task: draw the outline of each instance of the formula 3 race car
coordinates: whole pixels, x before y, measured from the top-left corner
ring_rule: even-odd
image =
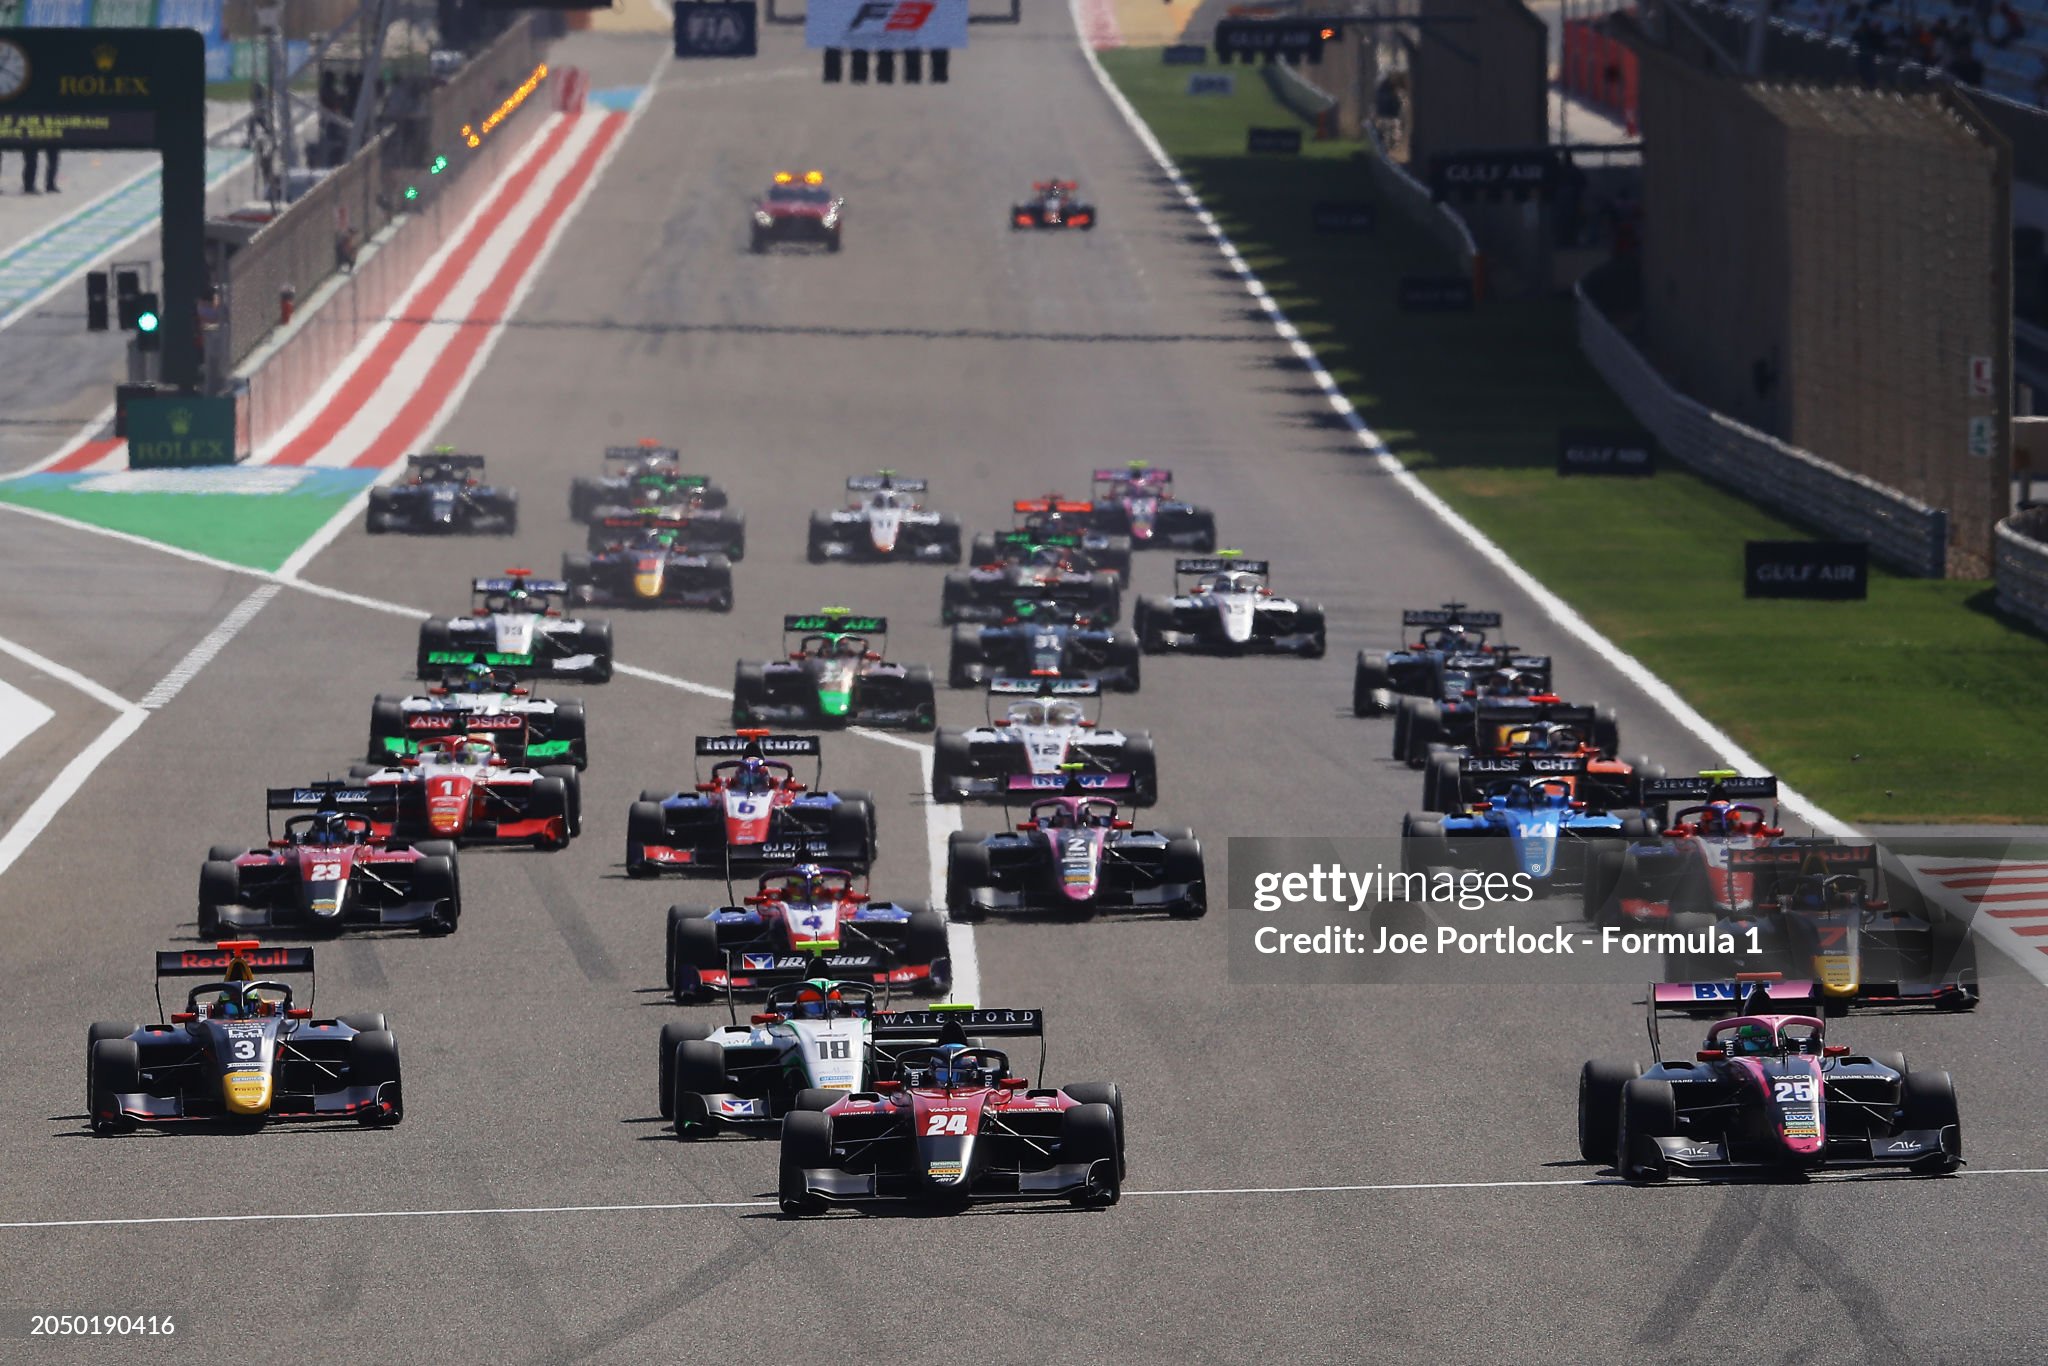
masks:
[[[1269,562],[1245,559],[1227,551],[1214,557],[1176,559],[1176,595],[1140,597],[1132,621],[1144,652],[1188,651],[1219,654],[1290,653],[1306,658],[1321,658],[1325,649],[1325,624],[1323,607],[1274,595],[1267,582]]]
[[[1592,1060],[1582,1066],[1578,1105],[1579,1152],[1588,1162],[1611,1163],[1618,1174],[1631,1181],[1659,1182],[1673,1175],[1802,1177],[1831,1170],[1902,1166],[1924,1174],[1950,1174],[1963,1164],[1961,1129],[1954,1086],[1947,1072],[1911,1070],[1904,1053],[1855,1053],[1846,1045],[1827,1043],[1822,1019],[1776,1012],[1761,990],[1753,990],[1740,1015],[1715,1022],[1692,1062],[1663,1060],[1654,1009],[1649,1016],[1653,1066],[1615,1060]]]
[[[1082,536],[1055,535],[1030,543],[1010,539],[1032,533],[1013,533],[999,539],[999,552],[1022,552],[946,574],[942,588],[941,619],[947,623],[1001,623],[1027,611],[1035,618],[1113,624],[1121,614],[1121,578],[1115,573],[1099,566],[1080,546]]]
[[[512,536],[518,529],[518,497],[516,491],[483,483],[485,456],[439,452],[408,456],[404,474],[392,486],[370,488],[365,529],[373,535],[394,531],[421,533],[487,533]]]
[[[475,579],[472,590],[475,604],[469,617],[427,619],[419,628],[416,677],[439,680],[450,669],[482,664],[507,677],[564,677],[603,683],[611,677],[614,660],[611,622],[604,619],[570,619],[557,604],[568,600],[569,586],[565,581],[536,578],[528,569],[510,569],[504,577]]]
[[[954,688],[975,687],[992,675],[1092,680],[1122,692],[1137,691],[1142,674],[1142,654],[1134,631],[1095,624],[1090,620],[1041,619],[1038,603],[1028,599],[1013,604],[1013,616],[994,624],[960,624],[952,629],[947,682]]]
[[[786,616],[783,625],[785,659],[736,663],[733,716],[735,726],[786,725],[849,725],[927,731],[936,726],[936,687],[930,667],[893,664],[884,657],[887,618],[855,614],[844,608],[829,608],[817,613]]]
[[[835,1203],[906,1202],[947,1210],[986,1200],[1067,1200],[1087,1208],[1117,1203],[1127,1169],[1121,1089],[1110,1082],[1034,1088],[1028,1078],[1012,1075],[1006,1052],[985,1046],[986,1039],[1040,1038],[1039,1072],[1043,1072],[1043,1012],[1035,1009],[983,1010],[967,1006],[877,1014],[871,1028],[876,1051],[888,1050],[893,1074],[817,1109],[793,1108],[782,1121],[778,1187],[778,1204],[788,1217],[820,1214]]]
[[[1618,760],[1586,739],[1596,718],[1595,709],[1584,708],[1570,721],[1514,721],[1496,726],[1482,713],[1478,730],[1490,743],[1477,755],[1470,747],[1432,744],[1423,776],[1424,809],[1441,812],[1462,810],[1480,794],[1469,779],[1473,774],[1484,780],[1490,771],[1483,768],[1468,770],[1463,762],[1471,757],[1510,759],[1542,757],[1582,760],[1584,765],[1574,782],[1574,796],[1610,808],[1651,806],[1650,788],[1664,778],[1664,768],[1641,756]]]
[[[772,244],[822,244],[829,252],[840,252],[842,245],[844,199],[831,194],[821,170],[808,170],[800,176],[788,171],[775,173],[767,190],[752,204],[749,231],[749,250],[760,255]]]
[[[943,995],[950,985],[950,961],[945,918],[919,902],[874,901],[848,870],[807,863],[764,873],[741,905],[721,907],[675,906],[668,911],[667,984],[674,1000],[685,1004],[718,992],[758,991],[817,971],[920,994]]]
[[[1415,767],[1425,767],[1435,753],[1448,751],[1500,756],[1513,752],[1517,736],[1544,725],[1569,729],[1586,750],[1613,759],[1620,749],[1618,718],[1613,709],[1599,704],[1572,704],[1551,692],[1548,677],[1549,660],[1544,657],[1522,656],[1517,659],[1540,662],[1543,672],[1525,671],[1510,664],[1467,677],[1460,669],[1446,673],[1446,696],[1440,699],[1400,696],[1396,703],[1391,756]]]
[[[1157,798],[1157,766],[1153,739],[1149,731],[1124,732],[1099,725],[1101,685],[1098,681],[1043,678],[997,678],[988,684],[986,725],[965,730],[939,729],[935,738],[932,777],[933,799],[942,803],[981,799],[1011,799],[1010,778],[1019,775],[1050,777],[1068,774],[1120,775],[1127,781],[1118,794],[1132,806],[1151,806]],[[1084,699],[1097,699],[1092,714]]]
[[[1131,537],[1093,530],[1094,503],[1067,499],[1056,492],[1036,499],[1023,499],[1013,502],[1014,524],[1010,531],[976,534],[967,558],[974,565],[998,564],[1028,558],[1035,547],[1051,544],[1082,551],[1093,568],[1116,575],[1119,584],[1129,584],[1133,546]]]
[[[1658,810],[1660,834],[1657,843],[1601,850],[1598,868],[1586,885],[1587,919],[1603,923],[1669,923],[1675,918],[1741,915],[1756,908],[1755,876],[1731,871],[1727,860],[1732,853],[1768,848],[1786,835],[1782,826],[1755,801],[1776,799],[1777,781],[1773,775],[1747,777],[1721,769],[1690,778],[1663,778],[1644,784],[1642,805]],[[1700,804],[1673,808],[1672,803],[1689,799]]]
[[[1403,872],[1450,868],[1524,875],[1537,887],[1579,889],[1588,878],[1596,844],[1654,837],[1654,824],[1637,809],[1604,809],[1584,758],[1526,756],[1461,759],[1460,789],[1483,794],[1460,810],[1449,814],[1411,813],[1402,821]]]
[[[1486,632],[1500,628],[1502,618],[1500,612],[1472,610],[1463,603],[1449,602],[1436,609],[1407,609],[1402,612],[1403,639],[1415,631],[1412,642],[1390,651],[1360,651],[1354,664],[1353,713],[1358,716],[1377,716],[1393,710],[1399,698],[1412,697],[1434,701],[1461,698],[1474,679],[1510,665],[1548,685],[1551,670],[1548,656],[1525,656],[1512,647],[1490,642]]]
[[[471,733],[489,733],[501,757],[509,764],[534,766],[561,762],[581,771],[588,763],[586,716],[581,701],[536,697],[512,678],[481,664],[444,672],[441,682],[420,696],[378,695],[373,702],[367,760],[388,766],[416,753],[424,740]]]
[[[811,513],[806,554],[810,563],[845,561],[872,562],[901,561],[957,563],[962,559],[961,529],[956,518],[924,507],[918,498],[929,488],[926,479],[904,479],[888,469],[871,475],[849,477],[845,485],[851,497],[847,507]]]
[[[1012,205],[1010,219],[1012,229],[1092,229],[1100,218],[1094,204],[1080,199],[1078,182],[1056,178],[1034,183],[1031,198]]]
[[[607,533],[602,547],[588,553],[568,553],[562,559],[562,574],[572,601],[579,604],[706,608],[718,612],[730,612],[734,602],[732,560],[724,553],[695,551],[684,544],[686,533],[660,512],[605,517],[592,524],[592,534]]]
[[[876,855],[875,807],[866,791],[826,791],[816,788],[822,773],[822,746],[818,736],[778,735],[751,728],[733,735],[696,737],[695,756],[716,760],[690,791],[645,790],[628,811],[626,865],[630,876],[649,877],[665,872],[715,874],[816,861],[866,871]],[[796,779],[790,758],[817,760],[810,784]]]
[[[728,508],[729,494],[704,475],[684,472],[680,463],[680,451],[644,438],[638,445],[606,447],[603,457],[603,473],[597,476],[577,476],[572,480],[569,500],[571,520],[588,522],[605,508],[631,509],[651,506],[674,507],[702,514]]]
[[[352,766],[349,776],[370,791],[368,814],[375,837],[385,840],[427,838],[466,844],[529,844],[542,849],[564,849],[580,831],[581,776],[567,764],[536,769],[510,765],[500,756],[489,732],[430,740],[396,766]]]
[[[109,1135],[143,1127],[167,1128],[190,1124],[250,1128],[270,1122],[352,1120],[369,1127],[397,1124],[405,1114],[398,1046],[381,1013],[315,1019],[309,1005],[300,1008],[291,985],[258,974],[311,974],[314,962],[311,948],[266,948],[254,940],[230,940],[210,950],[162,951],[156,955],[159,1017],[162,1021],[161,980],[166,977],[214,978],[190,989],[184,1008],[155,1026],[101,1021],[89,1027],[86,1078],[89,1123],[94,1134]]]
[[[310,933],[336,933],[351,927],[408,927],[433,936],[455,931],[461,914],[461,891],[455,844],[442,841],[379,841],[374,835],[370,812],[374,794],[368,789],[324,781],[299,788],[269,789],[266,795],[266,827],[272,812],[307,812],[287,818],[281,835],[272,830],[263,848],[215,845],[202,868],[198,895],[198,925],[201,938],[216,939],[223,931],[283,927]]]
[[[872,1034],[876,995],[871,985],[826,977],[784,981],[768,990],[767,998],[750,1023],[706,1026],[688,1021],[663,1025],[659,1036],[658,1094],[661,1117],[671,1120],[679,1139],[692,1139],[727,1130],[769,1137],[779,1132],[781,1116],[797,1108],[821,1109],[848,1092],[868,1089],[889,1070],[886,1058],[875,1053]]]
[[[1728,884],[1739,898],[1746,885],[1752,899],[1750,907],[1716,912],[1712,927],[1739,949],[1736,959],[1706,954],[1666,962],[1670,980],[1652,990],[1658,1007],[1694,1013],[1730,999],[1742,967],[1767,966],[1781,976],[1768,990],[1775,1001],[1798,1000],[1806,1010],[1838,1016],[1856,1005],[1929,1006],[1945,1011],[1971,1011],[1982,997],[1968,921],[1927,905],[1912,887],[1899,884],[1907,902],[1896,905],[1886,894],[1876,846],[1809,837],[1776,839],[1767,847],[1728,850],[1721,856]],[[1629,847],[1637,869],[1656,864],[1645,842]],[[1694,913],[1679,919],[1677,928],[1694,929],[1709,917]]]
[[[1134,548],[1169,548],[1207,554],[1217,549],[1214,511],[1174,499],[1171,469],[1155,468],[1142,461],[1132,461],[1124,470],[1098,469],[1093,472],[1094,494],[1090,519],[1093,530],[1109,536],[1128,537]]]
[[[1100,913],[1158,911],[1180,919],[1200,918],[1207,911],[1205,866],[1201,844],[1189,829],[1137,830],[1120,817],[1113,795],[1065,795],[1076,792],[1116,794],[1129,785],[1123,776],[1069,772],[1056,775],[1016,775],[1007,780],[1012,797],[1039,796],[1015,831],[988,835],[954,831],[948,844],[947,909],[953,920],[972,924],[993,912],[1049,912],[1073,920],[1089,920]]]

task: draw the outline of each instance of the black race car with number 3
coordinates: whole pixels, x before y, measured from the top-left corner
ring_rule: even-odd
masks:
[[[404,1112],[398,1046],[381,1013],[321,1019],[297,1003],[292,986],[256,973],[312,973],[311,948],[265,948],[254,940],[230,940],[207,950],[162,951],[155,956],[160,1019],[162,978],[194,976],[215,979],[191,988],[184,1008],[154,1026],[100,1021],[89,1026],[86,1080],[89,1126],[103,1137],[142,1126],[165,1128],[194,1124],[249,1127],[280,1121],[353,1121],[370,1127],[400,1123]]]

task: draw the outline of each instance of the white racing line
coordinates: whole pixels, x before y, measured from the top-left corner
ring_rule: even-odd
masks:
[[[775,1200],[735,1200],[564,1205],[142,1216],[12,1221],[0,1222],[0,1231],[33,1231],[245,1223],[312,1223],[401,1219],[442,1219],[588,1215],[652,1214],[776,1209]],[[1160,1189],[1125,1189],[1122,1197],[1133,1200],[1427,1193],[1515,1190],[1567,1190],[1630,1186],[1617,1177],[1574,1178]],[[1807,1186],[1926,1181],[1930,1178],[1905,1174],[1844,1174],[1809,1179]],[[1955,1177],[2034,1178],[2048,1176],[2048,1167],[1962,1170]],[[1738,1184],[1734,1182],[1672,1182],[1672,1189]]]

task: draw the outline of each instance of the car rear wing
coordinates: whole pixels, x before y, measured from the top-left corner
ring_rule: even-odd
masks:
[[[926,1009],[879,1012],[872,1017],[872,1036],[877,1043],[923,1041],[966,1043],[968,1037],[1044,1037],[1044,1013],[1042,1009],[988,1009],[940,1006]]]
[[[1101,791],[1119,791],[1129,789],[1133,782],[1128,773],[1071,772],[1047,774],[1011,774],[1006,781],[1006,791],[1013,793],[1056,793],[1083,795]]]
[[[1777,844],[1765,848],[1731,849],[1726,852],[1726,868],[1732,872],[1768,872],[1787,874],[1848,872],[1877,868],[1878,853],[1876,845],[1813,844]]]
[[[266,809],[270,811],[291,810],[337,810],[368,809],[376,795],[371,788],[340,782],[319,782],[291,788],[272,788],[266,790]]]
[[[1577,777],[1586,774],[1588,760],[1582,756],[1520,756],[1461,756],[1459,762],[1460,777],[1495,778],[1560,777]]]
[[[1655,779],[1644,783],[1644,801],[1775,799],[1779,790],[1775,775],[1752,776],[1706,774],[1701,776]]]
[[[473,579],[472,592],[478,594],[506,593],[520,588],[535,594],[567,595],[570,586],[563,580],[526,577],[492,577]]]
[[[994,544],[1010,546],[1048,546],[1062,548],[1080,548],[1084,541],[1080,535],[1068,533],[1041,533],[1029,531],[1012,531],[998,534],[993,538]]]
[[[922,493],[928,490],[928,480],[921,478],[905,478],[880,473],[872,475],[861,475],[848,478],[845,485],[847,490],[853,492],[867,492],[889,489],[910,493]]]
[[[642,529],[652,527],[682,527],[688,525],[693,515],[688,509],[657,507],[610,514],[594,521],[593,525],[613,529]]]
[[[680,449],[670,446],[637,445],[633,446],[608,446],[604,452],[604,460],[609,461],[659,461],[673,463],[680,460]]]
[[[1176,559],[1174,571],[1176,575],[1202,575],[1219,573],[1228,570],[1237,570],[1263,576],[1270,574],[1269,561],[1218,556],[1182,558]]]
[[[263,946],[252,940],[242,941],[222,941],[213,948],[164,951],[156,952],[156,977],[223,977],[239,961],[257,974],[274,973],[311,974],[314,970],[314,950],[308,947]]]
[[[786,615],[783,619],[783,633],[886,634],[888,627],[887,618],[882,616],[861,616],[840,612],[825,612],[808,614]]]
[[[486,458],[483,454],[443,454],[424,453],[408,455],[406,459],[407,469],[442,467],[461,469],[480,470],[485,466]]]
[[[760,757],[820,757],[822,752],[821,738],[816,735],[778,735],[757,733],[696,737],[695,752],[698,757],[745,755]]]
[[[1093,472],[1093,482],[1124,484],[1136,482],[1159,483],[1170,483],[1173,479],[1172,469],[1147,466],[1135,466],[1124,469],[1098,469]]]
[[[989,680],[988,692],[995,695],[1084,697],[1101,696],[1103,689],[1100,679],[1072,679],[999,677]]]
[[[1496,611],[1465,611],[1463,604],[1449,603],[1438,609],[1405,609],[1402,614],[1402,627],[1463,626],[1477,628],[1498,629],[1502,624],[1502,614]]]
[[[1016,500],[1013,504],[1013,511],[1018,514],[1047,513],[1079,514],[1092,513],[1093,503],[1059,498],[1047,498],[1034,500]]]

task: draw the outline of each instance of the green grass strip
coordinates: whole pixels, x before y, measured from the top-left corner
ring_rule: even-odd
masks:
[[[221,494],[96,493],[12,483],[0,486],[0,500],[154,540],[244,566],[269,571],[277,569],[353,496],[353,492],[269,495]]]
[[[1553,471],[1560,427],[1635,425],[1578,349],[1570,297],[1489,302],[1474,314],[1402,314],[1394,304],[1400,276],[1455,270],[1455,264],[1392,203],[1383,203],[1374,236],[1316,235],[1309,213],[1315,200],[1376,198],[1356,143],[1308,143],[1302,157],[1244,155],[1246,127],[1294,122],[1254,69],[1238,68],[1233,96],[1187,96],[1187,67],[1165,67],[1156,48],[1102,53],[1108,69],[1369,424],[1439,494],[1611,638],[1682,692],[1702,713],[1837,816],[1856,821],[2048,822],[2048,736],[2036,705],[2048,667],[2048,642],[1996,615],[1988,582],[1909,580],[1875,568],[1865,603],[1746,601],[1741,594],[1744,540],[1805,538],[1808,534],[1668,463],[1653,479],[1559,478]],[[1523,644],[1542,648],[1533,622],[1517,628]]]

